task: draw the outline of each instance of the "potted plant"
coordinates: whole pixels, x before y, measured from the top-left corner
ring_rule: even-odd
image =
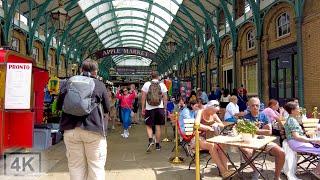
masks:
[[[238,120],[236,127],[237,132],[240,134],[241,134],[242,138],[244,141],[245,142],[249,142],[247,143],[251,142],[252,139],[254,134],[256,134],[256,130],[257,131],[255,123],[249,121],[247,120],[242,119]]]

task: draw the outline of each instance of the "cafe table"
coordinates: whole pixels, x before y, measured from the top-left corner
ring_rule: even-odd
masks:
[[[215,143],[226,156],[236,171],[229,176],[228,179],[236,174],[238,174],[241,176],[240,172],[246,167],[251,164],[252,167],[260,174],[263,179],[265,179],[264,177],[259,170],[258,170],[253,162],[263,153],[267,146],[267,144],[277,139],[273,136],[258,136],[260,137],[264,137],[260,139],[257,135],[254,135],[253,139],[249,142],[244,142],[241,137],[241,135],[233,136],[231,136],[219,135],[214,137],[207,139],[207,142],[214,143]],[[232,146],[238,148],[239,150],[242,154],[246,162],[239,167],[236,166],[228,154],[224,150],[221,146],[221,145],[226,146]],[[247,157],[243,150],[241,149],[246,148],[252,149],[254,150],[252,155],[251,157]]]
[[[235,124],[234,122],[228,122],[224,121],[222,122],[224,126],[222,129],[221,129],[219,134],[221,135],[226,133],[231,130],[232,130],[232,129]]]

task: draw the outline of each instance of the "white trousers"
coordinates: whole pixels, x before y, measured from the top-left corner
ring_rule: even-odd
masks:
[[[96,133],[81,129],[82,128],[76,128],[72,130],[66,130],[64,133],[64,142],[66,146],[66,155],[68,159],[68,164],[70,175],[70,180],[105,180],[105,170],[104,168],[106,160],[107,152],[107,143],[106,138]]]

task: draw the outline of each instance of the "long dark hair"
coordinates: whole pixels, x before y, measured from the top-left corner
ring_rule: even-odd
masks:
[[[223,94],[224,97],[227,97],[229,94],[229,89],[224,89]]]
[[[194,95],[196,96],[197,95],[195,91],[193,89],[190,94],[190,96],[191,98],[193,94]]]

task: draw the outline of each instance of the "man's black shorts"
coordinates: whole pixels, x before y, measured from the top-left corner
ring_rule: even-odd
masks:
[[[163,108],[155,108],[157,109],[147,110],[145,112],[145,124],[149,126],[160,125],[164,125],[165,123],[165,112]]]

